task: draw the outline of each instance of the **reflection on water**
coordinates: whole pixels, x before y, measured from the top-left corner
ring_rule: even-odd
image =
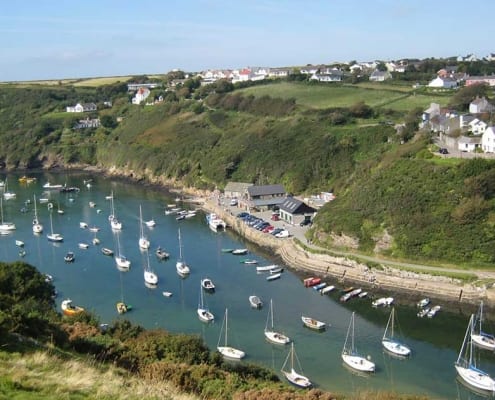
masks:
[[[38,267],[41,272],[52,275],[59,294],[57,304],[67,297],[98,315],[104,324],[124,317],[147,328],[159,327],[172,331],[199,335],[211,349],[216,349],[221,327],[221,315],[229,308],[229,343],[246,352],[246,361],[259,363],[273,369],[279,375],[289,347],[267,343],[264,334],[269,298],[276,304],[276,324],[294,341],[305,375],[318,387],[336,392],[351,392],[357,390],[393,390],[399,392],[428,395],[436,399],[476,399],[480,397],[456,381],[454,365],[463,337],[468,317],[460,311],[452,312],[442,311],[433,319],[417,319],[416,299],[404,300],[411,306],[397,305],[401,332],[414,353],[408,359],[398,359],[383,351],[381,340],[391,309],[371,308],[369,298],[351,300],[343,305],[338,299],[341,294],[339,289],[325,296],[302,285],[301,280],[310,274],[286,270],[278,281],[266,282],[266,274],[256,274],[256,266],[240,263],[237,256],[220,251],[225,248],[249,248],[249,258],[256,258],[260,265],[280,263],[270,252],[246,242],[231,231],[214,233],[207,227],[202,212],[193,218],[177,221],[173,215],[164,215],[165,208],[177,196],[141,185],[84,174],[70,173],[62,176],[54,174],[34,174],[38,179],[37,183],[20,187],[17,183],[18,176],[9,176],[9,186],[17,195],[17,199],[4,201],[4,215],[19,228],[14,233],[0,237],[0,256],[3,261],[19,260],[15,239],[24,241],[27,254],[23,260]],[[356,312],[356,345],[376,363],[377,373],[358,376],[343,366],[341,355],[352,310]],[[65,210],[64,214],[53,213],[53,225],[65,238],[64,243],[52,244],[46,238],[49,216],[46,204],[38,204],[38,215],[46,230],[42,236],[34,236],[31,229],[34,212],[32,203],[24,214],[19,211],[26,199],[32,199],[35,193],[38,199],[45,197]],[[149,262],[160,280],[156,289],[149,289],[144,284],[143,267],[147,261],[139,250],[139,205],[143,205],[143,219],[155,219],[156,227],[143,227],[151,244]],[[207,295],[207,305],[216,317],[215,323],[203,324],[197,317],[199,279],[209,276],[216,284],[216,293]],[[192,267],[190,276],[182,280],[177,274],[175,266],[178,255],[178,229],[180,225],[187,263]],[[129,272],[118,272],[114,259],[101,253],[102,246],[117,250],[120,241],[121,252],[132,261]],[[113,191],[116,213],[125,226],[118,234],[112,233],[108,219],[112,204],[106,197]],[[66,182],[68,186],[79,186],[82,190],[73,193],[43,192],[41,185],[49,180],[52,184]],[[321,333],[305,328],[300,320],[303,314],[328,323],[327,329]],[[493,375],[495,371],[495,354],[481,352],[483,368]],[[266,304],[261,311],[251,308],[248,297],[257,294]],[[123,316],[117,313],[115,303],[123,299],[134,308]],[[170,260],[158,261],[153,253],[158,245],[170,253]],[[80,221],[101,228],[97,234],[80,228]],[[77,261],[67,265],[63,259],[67,251],[74,251]],[[77,246],[82,242],[90,244],[86,251]],[[164,297],[163,291],[173,292],[173,297]],[[97,236],[101,243],[93,246],[92,240]],[[89,188],[82,182],[93,178]],[[191,209],[191,205],[179,203],[180,207]],[[326,281],[339,287],[339,282]]]

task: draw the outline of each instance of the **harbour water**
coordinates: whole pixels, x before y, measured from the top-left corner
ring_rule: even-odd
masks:
[[[98,315],[102,323],[110,323],[119,318],[126,318],[147,328],[163,328],[169,331],[200,335],[213,351],[217,346],[225,310],[229,309],[229,344],[246,352],[245,362],[253,362],[272,368],[278,374],[290,347],[270,344],[263,338],[269,303],[273,298],[275,327],[293,340],[297,354],[304,372],[316,386],[328,391],[349,392],[368,389],[427,395],[434,399],[483,399],[457,381],[454,366],[469,318],[465,310],[441,311],[433,318],[417,318],[415,303],[418,299],[399,299],[396,311],[399,323],[396,327],[412,350],[412,357],[399,359],[383,352],[381,341],[391,308],[372,308],[370,298],[354,299],[344,304],[339,302],[340,290],[337,282],[327,281],[338,288],[328,296],[302,286],[302,276],[291,271],[286,267],[280,279],[268,283],[265,274],[256,274],[256,265],[241,264],[241,258],[256,259],[262,265],[277,263],[275,258],[229,231],[216,233],[209,229],[201,212],[194,217],[178,221],[174,215],[165,215],[166,206],[175,202],[176,195],[152,187],[79,172],[59,174],[32,173],[38,180],[30,184],[19,184],[20,175],[10,174],[0,179],[8,179],[9,190],[17,194],[16,198],[3,201],[4,220],[15,222],[17,230],[8,235],[0,235],[0,261],[12,261],[21,259],[15,240],[23,240],[26,254],[22,259],[35,266],[42,272],[52,275],[59,294],[56,300],[58,308],[63,299],[68,298]],[[376,363],[376,373],[361,376],[344,368],[340,356],[344,343],[352,311],[356,311],[355,342],[359,351]],[[204,295],[204,301],[215,316],[215,323],[200,323],[196,313],[200,290],[200,279],[210,277],[216,285],[216,292]],[[118,242],[124,255],[132,261],[128,273],[117,270],[113,258],[102,254],[102,246],[117,251]],[[139,209],[142,205],[143,221],[154,219],[156,227],[143,227],[151,244],[149,255],[139,250]],[[178,230],[180,226],[184,258],[191,268],[190,276],[181,280],[174,266],[179,253]],[[147,255],[151,266],[159,278],[158,286],[151,289],[145,286],[143,276]],[[303,327],[301,320],[303,314],[327,323],[327,329],[320,333]],[[112,192],[114,197],[115,214],[123,223],[123,229],[118,233],[112,232],[108,219],[112,203],[107,198]],[[495,355],[485,351],[480,353],[480,361],[483,369],[495,377]],[[79,187],[79,192],[61,193],[57,190],[44,191],[42,185],[47,182]],[[31,229],[34,212],[34,194],[37,199],[38,216],[44,227],[43,235],[35,236]],[[54,231],[63,235],[64,241],[59,244],[47,241],[46,234],[50,232],[50,211]],[[115,303],[121,300],[133,305],[132,311],[124,315],[117,314]],[[248,297],[257,294],[266,304],[259,311],[250,307]],[[220,251],[225,248],[245,248],[249,249],[248,256],[237,256]],[[154,252],[159,245],[171,254],[168,261],[158,261]],[[75,263],[64,263],[64,257],[69,250],[75,252]],[[80,222],[100,229],[96,234],[80,227]],[[78,248],[80,241],[90,244],[87,250]],[[177,207],[194,208],[189,204],[177,203]],[[163,291],[173,292],[172,297],[163,297]],[[99,246],[91,243],[95,236],[100,240]],[[47,203],[40,204],[39,198],[49,199]]]

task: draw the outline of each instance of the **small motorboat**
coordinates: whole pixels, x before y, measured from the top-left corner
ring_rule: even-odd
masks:
[[[100,231],[100,228],[99,228],[95,226],[92,227],[91,228],[90,226],[89,231],[95,233]]]
[[[441,307],[440,305],[435,305],[437,306],[432,307],[427,314],[428,319],[429,318],[432,318],[440,311]]]
[[[304,279],[303,283],[305,287],[311,287],[321,283],[321,279],[316,277],[312,277]]]
[[[155,253],[158,259],[162,260],[167,259],[170,257],[170,254],[164,250],[160,247],[158,247]]]
[[[116,305],[117,312],[120,314],[122,314],[126,313],[132,309],[132,306],[123,302],[117,302]]]
[[[94,208],[96,205],[96,203],[92,201],[89,202],[89,207]]]
[[[281,267],[277,267],[272,269],[271,270],[270,268],[269,273],[273,275],[274,274],[279,274],[283,272],[284,270],[285,269]]]
[[[241,249],[236,249],[232,250],[231,254],[232,253],[234,255],[243,255],[247,254],[248,250],[249,249],[243,248],[239,248]]]
[[[170,297],[174,294],[173,293],[168,291],[164,291],[163,293],[162,291],[162,295],[165,297]]]
[[[114,254],[113,250],[109,249],[110,248],[103,247],[102,249],[101,247],[101,251],[104,255],[108,256],[112,256]]]
[[[100,244],[100,240],[99,239],[95,237],[96,238],[93,238],[92,242],[95,246],[96,245]]]
[[[423,308],[430,304],[430,299],[428,298],[423,298],[425,299],[421,299],[417,304],[418,309],[419,308]]]
[[[261,299],[257,296],[255,295],[251,295],[253,296],[249,296],[249,300],[251,307],[257,309],[261,309],[263,305],[263,303]]]
[[[207,278],[203,278],[201,281],[201,285],[203,289],[207,291],[211,291],[211,292],[215,290],[215,286],[211,279]]]
[[[242,259],[240,262],[240,263],[253,265],[258,263],[258,261],[254,259]]]
[[[326,287],[322,289],[320,293],[322,294],[326,294],[329,293],[335,289],[335,286],[333,285],[329,285],[331,286],[326,286]]]
[[[393,303],[394,299],[392,297],[388,297],[386,298],[380,298],[372,302],[372,306],[374,307],[389,306]]]
[[[64,261],[68,263],[76,261],[75,260],[75,256],[73,252],[72,251],[68,251],[64,258]]]
[[[426,316],[430,310],[430,308],[426,307],[424,308],[419,311],[418,310],[417,316],[420,318],[422,318]]]
[[[256,269],[257,272],[268,272],[272,270],[274,270],[280,266],[274,264],[273,265],[261,266],[257,266]]]
[[[151,228],[152,227],[156,226],[156,223],[153,219],[145,222],[146,226]]]
[[[89,244],[85,243],[82,243],[82,242],[78,244],[78,247],[81,249],[87,249],[89,248]]]
[[[271,281],[279,279],[281,277],[281,273],[274,273],[276,274],[271,274],[271,275],[266,277],[267,282],[268,281]]]
[[[61,304],[61,308],[63,312],[64,315],[69,316],[74,316],[83,312],[84,312],[84,308],[77,306],[73,305],[72,300],[70,299],[64,299]]]
[[[25,243],[21,240],[15,240],[15,242],[16,246],[20,247],[24,247]]]
[[[323,322],[322,322],[310,317],[302,316],[301,318],[304,325],[308,327],[309,328],[317,330],[324,330],[326,326],[327,325]]]
[[[80,222],[79,225],[81,229],[86,229],[88,228],[88,224],[85,222]]]

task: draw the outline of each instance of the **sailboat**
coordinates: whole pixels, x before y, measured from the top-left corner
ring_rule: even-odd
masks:
[[[245,353],[241,350],[228,346],[228,308],[225,311],[224,319],[217,346],[217,350],[222,354],[222,356],[226,358],[239,360],[245,357]],[[225,326],[224,341],[224,345],[220,347],[220,342],[222,337],[223,329]]]
[[[121,230],[122,228],[122,224],[117,218],[115,214],[114,203],[114,198],[113,193],[112,191],[111,198],[111,213],[108,218],[110,222],[111,228],[114,230]]]
[[[385,349],[391,353],[399,356],[406,357],[410,355],[411,349],[407,346],[398,341],[394,337],[395,308],[392,308],[389,319],[386,326],[382,340],[382,344]]]
[[[32,227],[33,233],[37,234],[42,233],[43,229],[43,226],[39,221],[37,213],[36,198],[35,194],[34,197],[34,217],[32,223]]]
[[[156,286],[158,282],[158,276],[153,271],[150,266],[149,259],[149,255],[147,249],[146,252],[145,256],[147,260],[147,262],[144,269],[144,279],[145,283],[149,285]]]
[[[0,196],[0,212],[1,216],[0,231],[11,231],[16,230],[16,226],[15,223],[11,222],[6,222],[4,221],[3,210],[3,200]]]
[[[141,205],[140,206],[140,235],[138,243],[139,244],[139,248],[145,250],[149,249],[150,245],[150,241],[145,237],[144,232],[142,216],[142,212]]]
[[[61,242],[64,240],[62,235],[57,233],[55,233],[54,234],[53,229],[52,212],[50,212],[50,223],[51,231],[48,235],[47,233],[47,238],[49,241],[56,242]]]
[[[116,233],[117,241],[117,253],[114,258],[118,269],[122,271],[129,271],[131,262],[123,255],[122,255],[120,246],[119,233]]]
[[[190,273],[190,269],[183,258],[182,249],[182,243],[181,238],[180,227],[178,230],[179,250],[179,257],[176,263],[176,269],[178,274],[183,277],[188,275]]]
[[[471,334],[471,338],[475,346],[485,349],[490,350],[495,350],[495,339],[494,335],[487,333],[482,330],[483,314],[483,302],[481,301],[479,310],[476,316],[475,322],[473,324],[473,331]]]
[[[309,388],[312,384],[309,379],[305,376],[296,372],[294,368],[294,358],[295,356],[299,364],[296,353],[294,347],[294,343],[292,343],[290,350],[284,363],[281,369],[281,371],[284,375],[288,381],[297,386],[303,388]],[[285,369],[290,358],[291,361],[290,370]]]
[[[267,319],[264,332],[266,338],[271,342],[277,344],[286,344],[290,343],[290,338],[285,335],[274,330],[273,307],[273,303],[271,298],[270,303],[270,307],[269,312],[267,316]],[[269,328],[269,323],[271,320],[271,325]]]
[[[455,368],[460,378],[469,385],[475,388],[491,392],[495,392],[495,380],[490,377],[490,375],[480,369],[476,365],[476,359],[474,356],[474,349],[472,337],[474,328],[474,315],[471,315],[464,339],[459,354],[457,361],[455,363]]]
[[[346,339],[344,345],[341,356],[345,364],[354,369],[359,371],[368,372],[374,372],[375,368],[375,364],[366,358],[361,356],[356,350],[354,344],[354,324],[355,314],[353,311],[347,333]],[[350,338],[350,346],[348,344]]]
[[[16,194],[14,192],[10,192],[8,189],[8,182],[6,178],[5,183],[3,197],[6,201],[7,200],[11,199],[16,198]]]
[[[199,319],[204,322],[210,322],[214,320],[214,316],[208,309],[204,304],[203,293],[203,289],[201,283],[200,286],[200,297],[197,312]]]
[[[123,289],[122,274],[120,274],[121,297],[121,298],[121,300],[120,301],[116,303],[116,307],[117,311],[119,314],[123,314],[131,310],[133,306],[124,302]]]

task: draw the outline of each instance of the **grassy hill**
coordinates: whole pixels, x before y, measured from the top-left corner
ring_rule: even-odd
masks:
[[[377,242],[389,235],[389,243],[379,250],[389,257],[445,262],[477,267],[491,268],[495,262],[494,222],[495,204],[492,180],[494,162],[480,160],[444,160],[434,155],[429,132],[404,137],[383,121],[404,122],[410,131],[417,127],[418,114],[397,111],[402,108],[412,109],[423,102],[427,105],[433,98],[445,105],[450,99],[444,95],[413,94],[404,86],[386,85],[336,86],[281,82],[224,92],[212,90],[201,97],[193,90],[166,92],[160,88],[153,91],[152,96],[162,95],[166,100],[153,106],[131,106],[125,83],[97,87],[47,86],[18,87],[10,85],[0,87],[0,137],[4,145],[0,149],[0,161],[9,168],[34,168],[73,164],[91,164],[105,168],[116,167],[138,179],[157,178],[178,180],[189,186],[210,189],[224,186],[229,180],[268,184],[281,182],[289,193],[305,195],[333,189],[338,198],[320,211],[310,234],[323,245],[333,246],[332,234],[347,235],[355,239],[359,251],[373,254]],[[73,130],[74,121],[83,117],[63,112],[66,106],[79,102],[96,102],[100,110],[88,117],[100,117],[103,126],[97,129]],[[113,108],[104,108],[102,102],[113,101]]]

